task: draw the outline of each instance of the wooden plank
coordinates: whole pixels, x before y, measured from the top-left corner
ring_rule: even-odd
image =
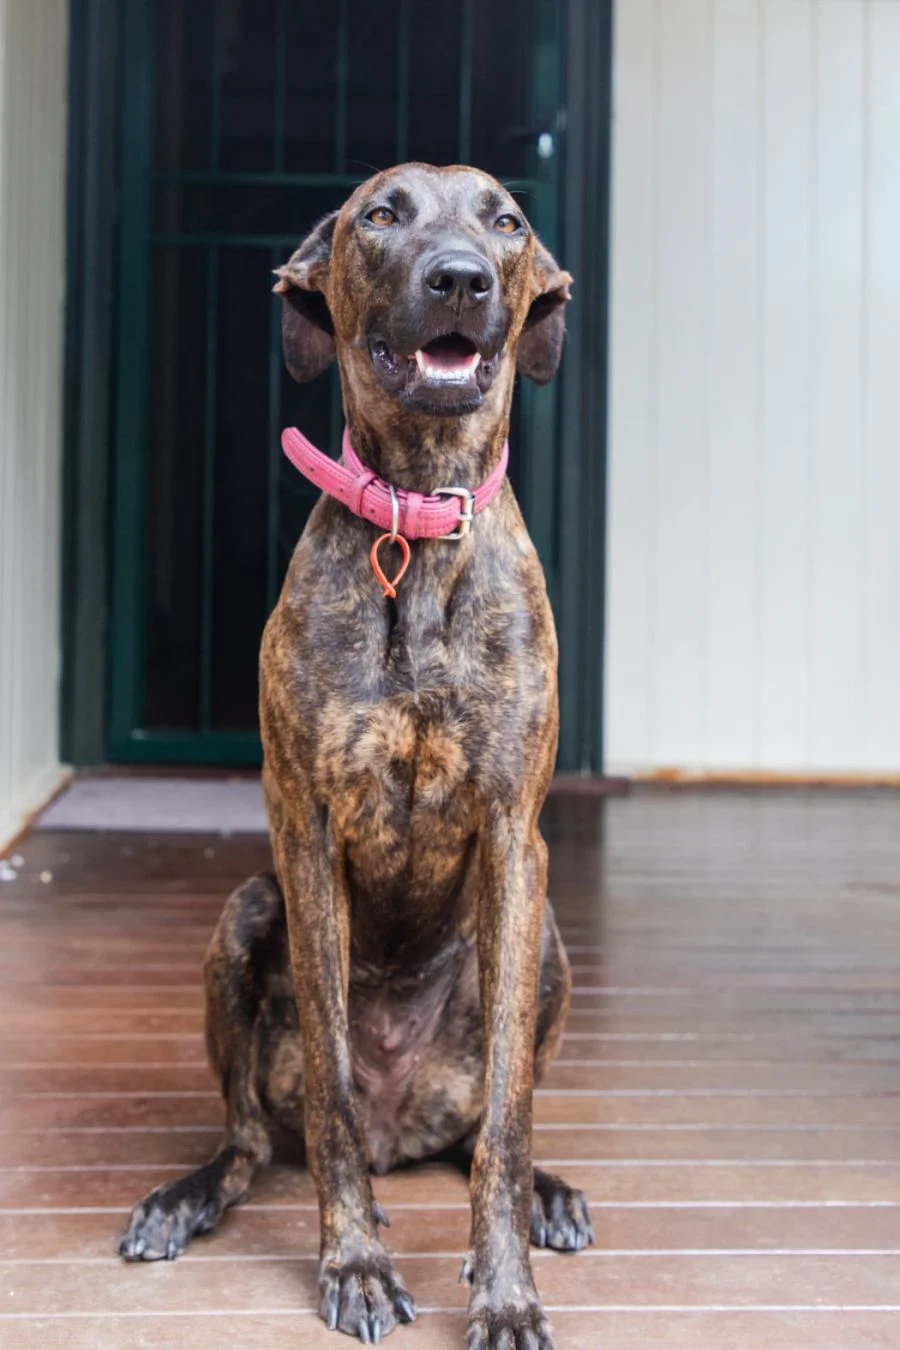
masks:
[[[900,1139],[897,1125],[826,1127],[740,1127],[639,1125],[584,1125],[555,1122],[535,1127],[534,1160],[564,1171],[567,1161],[676,1162],[722,1163],[742,1159],[806,1165],[810,1159],[841,1162],[851,1150],[855,1159],[874,1164],[900,1163]],[[217,1124],[204,1125],[158,1126],[151,1129],[111,1127],[79,1130],[23,1130],[0,1133],[0,1169],[71,1167],[76,1168],[182,1167],[187,1170],[205,1161],[217,1147],[223,1133]]]
[[[826,1257],[759,1253],[752,1256],[644,1256],[624,1259],[597,1252],[570,1258],[546,1251],[535,1259],[535,1280],[549,1307],[578,1306],[589,1282],[593,1307],[666,1306],[671,1300],[671,1288],[680,1287],[682,1306],[701,1308],[782,1307],[815,1306],[826,1289],[832,1306],[851,1306],[864,1286],[868,1305],[900,1309],[897,1281],[900,1274],[900,1255]],[[2,1288],[13,1291],[17,1314],[83,1314],[102,1306],[107,1313],[151,1314],[162,1304],[170,1313],[230,1309],[290,1310],[316,1307],[317,1253],[249,1261],[241,1258],[130,1265],[111,1257],[94,1263],[58,1263],[51,1267],[28,1264],[0,1264]],[[460,1286],[458,1253],[411,1256],[397,1263],[418,1301],[425,1307],[466,1308],[469,1291]]]
[[[749,1208],[745,1206],[624,1208],[606,1204],[595,1212],[596,1250],[609,1253],[735,1251],[782,1253],[811,1252],[896,1251],[900,1246],[900,1207],[777,1206]],[[125,1219],[125,1210],[86,1213],[54,1213],[0,1214],[0,1260],[12,1261],[110,1260]],[[241,1208],[232,1211],[213,1236],[192,1246],[187,1259],[199,1261],[232,1258],[280,1257],[313,1254],[318,1248],[317,1216],[314,1211]],[[463,1251],[468,1241],[469,1215],[465,1205],[424,1209],[393,1208],[389,1245],[396,1252]]]
[[[732,1350],[760,1350],[761,1346],[789,1346],[794,1350],[887,1350],[896,1344],[899,1319],[895,1313],[880,1311],[864,1312],[809,1309],[789,1313],[777,1309],[746,1312],[686,1311],[676,1306],[652,1312],[630,1309],[605,1312],[553,1310],[551,1320],[564,1350],[634,1350],[635,1346],[653,1345],[661,1350],[699,1350],[726,1345]],[[244,1350],[295,1350],[299,1343],[307,1350],[333,1350],[334,1335],[307,1312],[222,1314],[171,1315],[162,1309],[153,1316],[89,1316],[82,1320],[23,1319],[14,1324],[15,1350],[120,1350],[123,1345],[142,1350],[232,1350],[236,1340]],[[403,1343],[433,1350],[459,1350],[465,1339],[465,1315],[429,1312],[412,1330],[405,1331]]]
[[[822,1204],[826,1199],[844,1203],[877,1202],[900,1204],[900,1163],[869,1165],[857,1160],[811,1161],[806,1166],[739,1160],[724,1166],[700,1162],[666,1162],[662,1167],[639,1161],[632,1166],[606,1165],[591,1167],[578,1160],[563,1164],[567,1180],[599,1201],[621,1204],[791,1203]],[[151,1189],[182,1174],[183,1169],[175,1167],[75,1169],[0,1171],[0,1210],[112,1207],[127,1209]],[[467,1203],[467,1189],[463,1178],[451,1170],[429,1165],[409,1174],[397,1173],[378,1179],[374,1190],[384,1205],[420,1203],[419,1197],[427,1196],[426,1204]],[[311,1180],[305,1171],[273,1166],[258,1179],[250,1204],[266,1206],[312,1205],[316,1202]]]

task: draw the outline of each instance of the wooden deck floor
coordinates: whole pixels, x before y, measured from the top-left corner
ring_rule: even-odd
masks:
[[[560,1058],[536,1100],[535,1156],[589,1191],[598,1245],[577,1258],[536,1253],[535,1271],[563,1350],[712,1350],[852,1350],[900,1345],[900,797],[887,794],[647,794],[620,800],[554,798],[547,813],[554,900],[574,966],[577,994]],[[257,1350],[339,1348],[313,1315],[317,1218],[307,1175],[273,1167],[245,1206],[174,1265],[124,1266],[113,1253],[126,1210],[146,1189],[203,1159],[215,1145],[221,1108],[203,1056],[199,961],[226,891],[266,859],[261,840],[36,834],[19,849],[26,863],[18,880],[0,884],[0,1345],[5,1350],[161,1347]],[[423,1315],[388,1342],[399,1350],[463,1346],[465,1293],[455,1281],[468,1226],[463,1182],[444,1169],[423,1168],[375,1183],[394,1221],[388,1237]]]

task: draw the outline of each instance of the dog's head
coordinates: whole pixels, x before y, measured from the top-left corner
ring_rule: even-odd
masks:
[[[467,167],[438,168],[408,163],[375,175],[355,191],[342,209],[321,221],[280,271],[276,291],[284,298],[283,335],[286,361],[291,374],[302,382],[316,377],[337,353],[345,384],[372,404],[401,405],[411,412],[448,417],[473,413],[488,401],[499,411],[508,404],[515,370],[541,385],[551,379],[559,366],[564,334],[564,308],[572,281],[537,240],[516,200],[491,176]]]

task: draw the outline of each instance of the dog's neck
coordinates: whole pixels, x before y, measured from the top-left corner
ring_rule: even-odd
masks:
[[[374,407],[365,399],[354,399],[344,385],[345,412],[352,446],[365,465],[394,487],[427,494],[448,486],[461,486],[474,490],[484,482],[500,459],[509,429],[510,396],[486,399],[484,405],[474,413],[452,417],[429,416],[413,413],[399,406],[390,408]]]

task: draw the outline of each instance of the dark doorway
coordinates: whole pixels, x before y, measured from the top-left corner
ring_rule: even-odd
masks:
[[[567,89],[572,81],[573,15],[586,32],[593,20],[566,0],[462,0],[452,5],[393,0],[337,0],[329,6],[275,0],[121,0],[118,103],[122,126],[117,301],[109,358],[116,371],[114,414],[110,420],[112,490],[106,758],[122,761],[226,764],[258,761],[256,665],[260,633],[316,493],[281,457],[279,432],[297,424],[323,448],[339,449],[340,395],[334,376],[297,387],[282,368],[278,304],[271,295],[271,273],[314,223],[374,170],[405,159],[475,163],[506,181],[551,249],[565,248],[560,213],[572,209],[565,183]],[[563,662],[579,661],[579,699],[600,700],[600,687],[584,690],[584,663],[564,632],[584,629],[584,615],[565,612],[573,530],[584,531],[583,501],[576,522],[564,505],[573,485],[562,461],[574,445],[563,380],[546,390],[520,389],[513,418],[511,477],[545,566],[563,632]],[[596,78],[608,85],[608,21],[597,27]],[[587,725],[564,688],[564,725]],[[576,332],[566,359],[582,366],[584,358]],[[104,0],[78,0],[95,10]]]

